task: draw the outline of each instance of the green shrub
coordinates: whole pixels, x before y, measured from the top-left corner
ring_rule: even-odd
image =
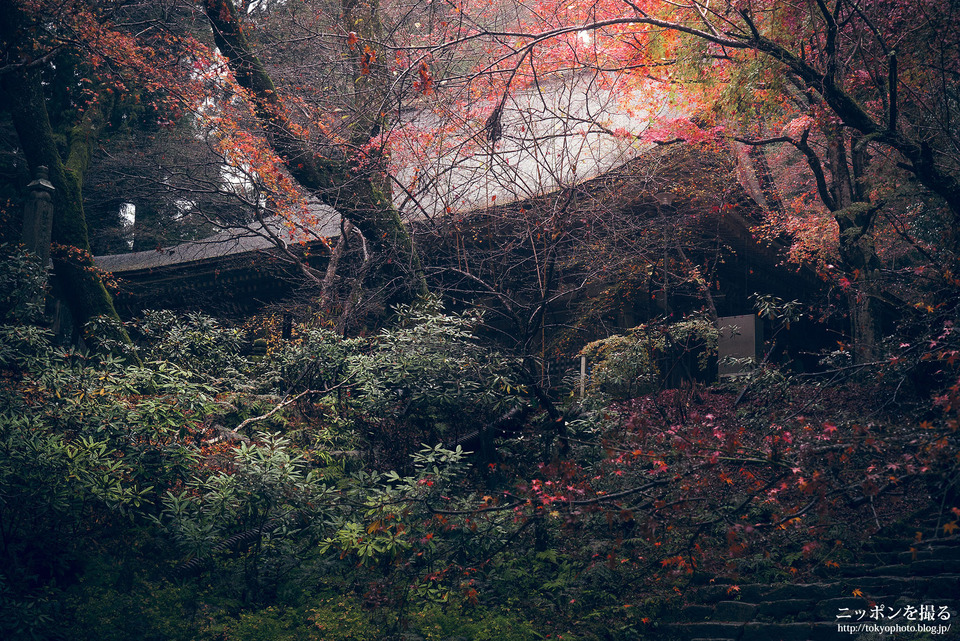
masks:
[[[459,637],[477,641],[530,641],[542,639],[542,635],[537,632],[530,621],[523,620],[518,612],[511,612],[507,609],[490,609],[482,607],[466,607],[430,605],[411,616],[411,630],[420,635],[427,641],[440,641]]]
[[[38,257],[25,253],[18,247],[12,247],[6,244],[0,244],[0,323],[18,324],[23,323],[32,323],[38,321],[43,316],[47,283],[47,273],[46,266],[42,265]]]
[[[690,355],[696,356],[696,364],[701,373],[706,371],[710,357],[716,354],[719,331],[709,319],[696,313],[670,325],[658,322],[641,325],[629,330],[626,335],[616,335],[590,343],[581,350],[580,354],[587,357],[592,366],[589,391],[617,399],[628,399],[655,391],[660,385],[663,374],[661,370],[664,363],[670,365],[677,360]]]
[[[316,605],[308,606],[308,618],[312,633],[316,635],[308,638],[326,641],[376,641],[383,638],[383,634],[377,628],[369,614],[363,611],[356,599],[344,596],[321,598]]]

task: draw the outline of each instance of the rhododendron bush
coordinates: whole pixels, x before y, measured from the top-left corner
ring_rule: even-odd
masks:
[[[397,327],[369,337],[346,339],[327,329],[298,326],[295,341],[270,343],[266,354],[250,354],[241,333],[204,316],[152,312],[127,325],[136,347],[121,341],[99,344],[100,354],[54,347],[48,332],[26,322],[37,317],[36,289],[44,280],[29,258],[12,254],[0,276],[14,291],[4,302],[0,342],[0,481],[4,492],[2,629],[13,636],[69,633],[79,637],[113,634],[116,621],[145,630],[167,629],[172,638],[215,638],[290,615],[289,630],[340,629],[339,634],[399,634],[403,626],[426,631],[443,622],[482,631],[511,628],[519,639],[560,632],[594,638],[615,623],[626,639],[667,614],[660,606],[701,581],[803,581],[844,571],[873,532],[895,532],[899,523],[940,538],[957,530],[956,463],[957,432],[956,335],[952,324],[920,349],[903,344],[898,358],[869,377],[838,381],[858,369],[843,364],[816,378],[796,379],[768,364],[726,384],[663,389],[647,371],[667,345],[709,353],[715,330],[700,318],[645,326],[598,346],[618,377],[642,380],[626,400],[612,402],[602,386],[590,387],[586,397],[560,403],[560,421],[520,378],[517,363],[478,343],[475,316],[446,314],[437,304],[404,309]],[[928,363],[936,363],[942,377],[932,403],[905,386]],[[323,604],[338,593],[349,618],[334,625]],[[136,348],[142,365],[116,357]],[[767,300],[763,308],[775,316],[786,307]]]

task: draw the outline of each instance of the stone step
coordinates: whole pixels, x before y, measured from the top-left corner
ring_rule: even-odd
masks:
[[[758,612],[758,616],[775,622],[782,621],[788,617],[799,621],[812,619],[815,606],[817,602],[815,599],[784,599],[782,600],[768,601],[760,604]]]
[[[803,641],[814,640],[821,641],[842,638],[851,641],[850,634],[839,635],[836,623],[816,622],[784,623],[768,623],[754,622],[745,624],[740,641]]]
[[[932,553],[925,556],[919,556],[916,552],[912,554],[908,551],[906,552],[861,553],[858,557],[863,564],[880,566],[901,564],[902,563],[908,563],[921,558],[932,558]]]
[[[893,565],[878,566],[846,571],[841,566],[841,573],[848,577],[857,576],[890,576],[905,577],[928,576],[946,574],[960,574],[960,559],[928,559]]]
[[[960,547],[960,535],[944,536],[936,536],[941,532],[934,532],[933,525],[929,527],[917,530],[923,534],[918,540],[914,537],[908,535],[901,538],[875,537],[870,540],[865,547],[865,551],[882,552],[900,552],[906,548],[933,545],[946,548],[953,547]]]
[[[662,626],[668,633],[683,639],[705,638],[720,639],[739,639],[746,624],[741,622],[691,622],[687,623],[670,623]]]
[[[700,622],[712,619],[714,614],[714,607],[710,605],[698,604],[693,604],[682,607],[677,615],[678,622]]]
[[[846,581],[849,587],[848,594],[854,589],[861,589],[864,593],[872,595],[882,592],[893,593],[916,598],[925,596],[929,594],[960,594],[960,575],[954,574],[947,575],[904,577],[895,577],[882,575],[856,578]]]
[[[835,621],[838,614],[860,610],[865,610],[870,608],[870,600],[863,597],[847,596],[821,600],[815,606],[813,611],[815,619],[821,621]]]
[[[736,622],[744,622],[751,621],[757,613],[759,609],[759,605],[740,601],[721,601],[715,604],[713,616],[711,620],[715,621]]]
[[[815,572],[823,581],[801,584],[733,583],[730,579],[705,575],[686,591],[687,604],[679,610],[673,623],[665,623],[662,629],[669,637],[685,641],[826,641],[838,640],[855,641],[856,635],[838,629],[838,623],[851,623],[851,619],[837,619],[840,614],[847,614],[860,623],[894,623],[898,622],[863,620],[878,605],[889,613],[922,606],[946,607],[950,613],[949,624],[960,619],[960,536],[921,539],[912,541],[907,536],[899,539],[877,539],[857,558],[860,562],[833,568],[821,566]],[[929,535],[934,531],[931,527],[917,530]],[[959,638],[948,634],[937,639]]]
[[[880,560],[880,565],[902,564],[909,563],[920,560],[925,560],[937,558],[943,558],[933,550],[929,549],[924,549],[912,548],[914,549],[890,555],[885,555]],[[951,552],[955,548],[950,548]]]
[[[834,582],[827,583],[787,584],[776,586],[768,586],[764,592],[762,600],[769,601],[807,599],[818,601],[827,598],[843,596],[847,593],[841,584]]]
[[[747,584],[735,586],[725,585],[717,585],[705,586],[692,591],[689,597],[691,601],[708,604],[731,600],[738,598],[743,601],[753,603],[775,600],[796,599],[808,599],[819,600],[825,598],[843,596],[849,593],[844,584],[836,582],[822,582],[805,584]]]
[[[691,599],[701,603],[710,604],[733,599],[739,597],[749,602],[756,601],[766,593],[770,586],[763,584],[748,584],[740,585],[716,584],[701,587],[691,591]]]
[[[898,554],[898,561],[902,563],[931,559],[954,560],[960,559],[960,546],[922,545],[924,546],[917,546],[911,551],[902,552]]]
[[[846,577],[854,577],[881,576],[904,577],[914,576],[915,574],[912,568],[912,564],[896,564],[889,565],[860,568],[856,570],[845,571],[841,567],[841,573]]]
[[[960,574],[960,559],[953,559],[935,558],[937,559],[920,560],[909,563],[914,575],[921,575]]]
[[[814,570],[814,574],[826,579],[834,579],[852,576],[860,576],[878,566],[877,564],[867,563],[850,563],[841,565],[838,567],[831,567],[824,565],[817,566]]]

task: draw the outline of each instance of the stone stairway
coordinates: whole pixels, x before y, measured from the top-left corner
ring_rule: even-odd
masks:
[[[717,580],[707,585],[688,588],[684,602],[660,628],[663,639],[682,641],[764,641],[883,640],[896,641],[960,639],[960,536],[918,542],[881,538],[874,539],[862,555],[863,563],[820,569],[820,581],[806,584],[734,584]],[[898,626],[881,631],[876,626]],[[927,615],[921,620],[921,607]]]

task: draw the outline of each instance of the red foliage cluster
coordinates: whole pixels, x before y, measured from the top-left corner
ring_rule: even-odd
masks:
[[[513,509],[524,518],[558,519],[567,529],[605,531],[611,551],[620,561],[658,567],[661,575],[683,575],[699,570],[718,573],[735,572],[751,557],[762,556],[789,574],[811,571],[817,564],[836,563],[837,540],[854,541],[908,514],[951,465],[957,434],[945,420],[939,426],[903,424],[895,410],[877,412],[874,401],[881,389],[852,386],[838,390],[811,385],[792,389],[790,398],[777,398],[775,403],[759,397],[736,407],[736,393],[697,389],[670,390],[634,400],[620,407],[613,425],[596,444],[580,443],[580,456],[542,466],[537,477],[517,487],[524,504]],[[604,453],[598,463],[590,462],[598,449]]]

